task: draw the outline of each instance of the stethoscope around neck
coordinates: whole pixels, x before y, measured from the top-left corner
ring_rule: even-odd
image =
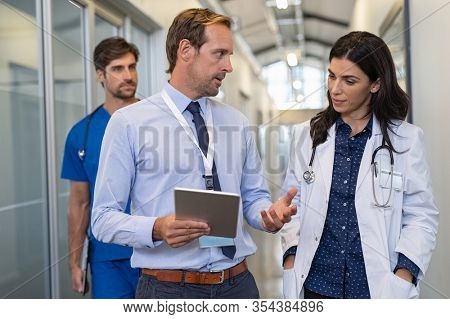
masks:
[[[393,177],[394,159],[392,147],[386,144],[384,137],[381,145],[376,148],[373,152],[371,160],[372,176],[372,186],[374,201],[375,201],[374,206],[384,208],[390,207],[389,202],[392,194],[393,186]],[[375,159],[378,152],[383,149],[385,149],[389,152],[390,160],[390,170],[389,174],[390,180],[390,185],[389,194],[387,200],[383,203],[378,200],[375,190],[375,180],[379,173],[378,169],[378,165]],[[312,152],[308,166],[308,168],[303,174],[303,178],[307,184],[312,184],[315,180],[315,173],[312,167],[314,160],[316,151],[316,147],[313,147]]]
[[[104,105],[100,105],[92,112],[90,114],[88,118],[86,123],[84,135],[82,148],[79,149],[78,152],[79,159],[83,161],[84,160],[86,156],[86,152],[87,140],[88,138],[90,125],[93,118],[97,111],[101,109],[103,106]]]
[[[312,168],[313,163],[314,161],[316,149],[316,147],[313,147],[312,153],[310,159],[310,161],[308,165],[308,170],[306,170],[303,174],[303,179],[304,179],[306,183],[311,184],[315,179],[315,174]]]

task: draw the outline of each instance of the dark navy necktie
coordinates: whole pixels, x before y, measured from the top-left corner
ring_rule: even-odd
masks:
[[[200,113],[200,106],[198,102],[192,102],[188,105],[187,109],[193,116],[193,120],[197,133],[199,145],[204,155],[207,156],[208,147],[209,141],[209,135],[203,118]],[[216,191],[221,191],[221,188],[219,180],[216,169],[215,163],[213,160],[213,166],[212,170],[213,178],[213,189]],[[237,248],[233,245],[234,246],[226,246],[222,247],[222,251],[224,255],[233,260]]]

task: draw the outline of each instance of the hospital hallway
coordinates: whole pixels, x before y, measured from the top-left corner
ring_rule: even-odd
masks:
[[[410,95],[412,105],[405,120],[422,129],[434,198],[440,213],[436,244],[429,267],[420,283],[420,299],[448,299],[450,295],[450,276],[446,275],[450,267],[450,208],[448,160],[450,156],[450,90],[448,86],[450,47],[450,1],[441,0],[116,0],[0,0],[0,299],[89,299],[91,295],[82,296],[72,290],[72,280],[69,268],[68,209],[71,186],[69,180],[61,178],[66,139],[72,126],[105,102],[105,90],[98,81],[93,59],[94,48],[105,38],[119,36],[136,45],[140,53],[137,65],[138,82],[135,97],[143,101],[162,91],[169,78],[166,51],[166,36],[173,19],[181,11],[190,8],[208,8],[231,18],[233,39],[232,70],[224,79],[216,76],[220,89],[214,101],[232,106],[248,119],[249,130],[261,158],[265,179],[274,202],[286,193],[282,186],[288,166],[291,144],[295,125],[309,120],[328,105],[327,86],[330,74],[329,53],[336,40],[352,31],[365,31],[375,34],[385,41],[393,57],[399,86]],[[247,259],[249,268],[255,277],[262,298],[275,299],[283,298],[283,279],[281,238],[279,234],[264,233],[245,224],[257,248],[257,253]],[[386,207],[380,213],[381,225],[392,216],[392,211]],[[229,175],[237,174],[237,167],[227,167]],[[96,170],[98,163],[87,161],[86,166]],[[303,179],[303,172],[295,172]]]
[[[251,230],[252,237],[260,248],[255,255],[251,256],[248,260],[249,269],[254,276],[260,291],[261,298],[268,299],[277,299],[283,297],[282,266],[282,257],[280,239],[279,235],[267,234]]]

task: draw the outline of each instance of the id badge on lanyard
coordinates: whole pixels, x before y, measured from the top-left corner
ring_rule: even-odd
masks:
[[[161,94],[163,99],[170,109],[179,123],[183,128],[191,140],[194,145],[199,149],[202,156],[203,163],[204,167],[204,171],[205,185],[207,190],[213,190],[214,188],[213,178],[212,171],[213,166],[214,146],[214,133],[213,126],[212,113],[210,109],[207,110],[207,121],[206,121],[209,138],[208,148],[207,152],[207,156],[205,156],[199,145],[199,144],[185,118],[165,90],[163,90]]]

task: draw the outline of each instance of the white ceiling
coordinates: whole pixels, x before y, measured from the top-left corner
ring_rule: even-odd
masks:
[[[237,29],[248,44],[251,50],[261,65],[266,65],[283,59],[287,51],[301,51],[301,56],[315,58],[321,60],[326,59],[331,45],[341,36],[349,31],[348,27],[356,0],[288,0],[289,5],[287,9],[276,9],[275,0],[221,0],[217,1],[222,8],[224,12],[235,19]]]

